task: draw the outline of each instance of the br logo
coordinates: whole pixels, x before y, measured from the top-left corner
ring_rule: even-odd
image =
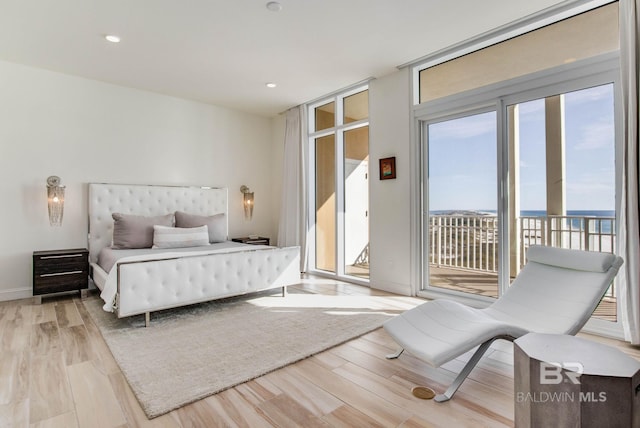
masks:
[[[561,363],[557,362],[540,362],[540,384],[558,384],[570,382],[573,384],[580,384],[580,377],[584,371],[583,365],[578,362],[565,362]]]

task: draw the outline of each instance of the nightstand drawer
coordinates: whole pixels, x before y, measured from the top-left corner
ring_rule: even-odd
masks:
[[[88,272],[84,271],[74,271],[57,274],[46,274],[34,277],[33,290],[33,294],[36,295],[84,289],[88,287]]]
[[[88,254],[84,253],[71,253],[73,254],[57,255],[46,255],[34,256],[34,268],[36,274],[61,273],[80,269],[81,270],[85,270],[88,263]]]

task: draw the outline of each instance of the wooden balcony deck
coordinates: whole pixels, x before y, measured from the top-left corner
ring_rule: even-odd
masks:
[[[436,287],[497,298],[497,287],[498,281],[497,274],[493,273],[480,271],[446,267],[438,267],[430,264],[430,284]],[[617,313],[616,297],[605,297],[601,302],[594,312],[594,316],[606,320],[615,322]]]

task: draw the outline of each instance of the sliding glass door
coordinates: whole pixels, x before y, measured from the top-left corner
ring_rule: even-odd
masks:
[[[369,159],[368,146],[369,126],[365,126],[343,132],[344,142],[344,177],[343,181],[344,189],[344,257],[342,262],[345,275],[368,280],[369,276],[369,183]]]
[[[427,233],[428,251],[426,252],[428,269],[428,286],[434,288],[493,297],[498,297],[498,264],[499,236],[497,226],[497,138],[496,111],[491,111],[453,118],[427,124],[425,153],[428,176],[427,209],[425,216],[424,227]]]
[[[530,245],[542,245],[612,253],[615,249],[615,145],[614,90],[613,84],[605,84],[508,105],[508,142],[512,175],[509,181],[509,188],[510,278],[515,277],[526,261],[526,252]],[[598,317],[612,321],[617,321],[617,299],[615,284],[608,291],[596,313]]]
[[[423,192],[423,290],[482,299],[501,297],[525,263],[528,249],[532,244],[612,253],[616,251],[616,132],[614,83],[590,84],[586,79],[584,85],[574,82],[567,85],[570,89],[559,93],[552,87],[512,94],[494,101],[495,110],[459,112],[421,121],[424,181]],[[618,300],[615,281],[595,312],[595,318],[618,323]]]

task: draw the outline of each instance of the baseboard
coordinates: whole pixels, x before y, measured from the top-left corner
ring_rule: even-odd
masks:
[[[411,286],[407,284],[402,284],[384,281],[374,281],[370,283],[370,287],[377,290],[380,290],[400,295],[411,296]]]
[[[26,288],[17,288],[5,290],[0,290],[0,301],[7,301],[24,299],[33,297],[33,290],[30,286]],[[98,289],[90,278],[88,290]]]
[[[0,290],[0,301],[6,301],[23,299],[32,297],[32,287],[26,288],[17,288],[5,290]]]

